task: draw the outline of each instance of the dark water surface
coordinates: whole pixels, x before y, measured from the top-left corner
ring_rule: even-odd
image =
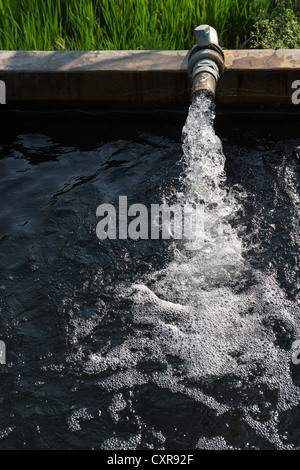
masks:
[[[181,135],[186,113],[157,113],[150,114],[110,113],[99,115],[81,113],[39,114],[10,114],[1,127],[0,155],[0,337],[7,345],[7,365],[0,365],[0,449],[205,449],[238,448],[245,449],[300,448],[300,366],[292,363],[292,342],[299,338],[299,263],[300,155],[299,118],[276,117],[217,116],[216,131],[223,144],[224,160],[211,129],[200,137],[202,160],[196,154],[187,161],[183,159]],[[207,224],[210,234],[201,253],[187,253],[171,240],[99,240],[96,236],[96,207],[103,203],[118,204],[119,195],[128,195],[128,204],[141,203],[147,206],[179,196],[204,198],[208,207]],[[200,144],[188,141],[185,152],[190,152]],[[187,181],[187,196],[180,193]],[[218,159],[211,169],[211,158]]]

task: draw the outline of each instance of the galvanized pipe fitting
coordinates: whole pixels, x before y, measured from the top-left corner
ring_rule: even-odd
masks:
[[[196,45],[191,49],[188,55],[188,66],[187,70],[192,82],[192,95],[197,91],[205,89],[215,96],[215,91],[217,83],[224,71],[225,65],[225,58],[222,50],[218,43],[218,36],[216,30],[208,25],[200,25],[195,30]]]

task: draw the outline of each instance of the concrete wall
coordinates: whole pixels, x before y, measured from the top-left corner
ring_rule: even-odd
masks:
[[[6,83],[6,104],[21,103],[65,102],[94,103],[109,105],[140,106],[175,106],[188,105],[190,98],[190,84],[186,71],[188,51],[99,51],[79,52],[0,51],[0,79]],[[291,97],[293,92],[292,83],[296,80],[300,80],[300,50],[224,50],[225,56],[226,70],[217,88],[216,100],[219,105],[240,107],[259,106],[297,108],[292,102]]]

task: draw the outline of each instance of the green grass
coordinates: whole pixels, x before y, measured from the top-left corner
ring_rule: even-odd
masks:
[[[193,29],[199,24],[208,23],[218,31],[220,44],[225,48],[240,48],[252,46],[268,48],[268,44],[261,42],[265,34],[264,29],[259,27],[265,21],[273,22],[278,10],[278,0],[76,0],[0,0],[0,49],[9,50],[66,50],[163,49],[173,50],[180,49],[189,49],[193,43]],[[293,14],[296,10],[299,0],[290,0],[289,6]],[[272,29],[272,22],[266,25]]]

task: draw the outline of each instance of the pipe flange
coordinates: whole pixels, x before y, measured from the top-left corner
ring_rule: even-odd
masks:
[[[223,58],[214,50],[212,49],[198,49],[198,48],[194,50],[193,54],[191,54],[188,62],[188,66],[187,71],[192,79],[192,75],[194,67],[197,63],[198,62],[203,60],[208,59],[214,62],[218,65],[219,71],[219,75],[222,76],[225,67]]]
[[[210,73],[215,79],[217,83],[220,78],[220,76],[218,67],[211,61],[210,62],[200,64],[195,66],[192,75],[192,80],[194,79],[197,74],[205,72]]]

